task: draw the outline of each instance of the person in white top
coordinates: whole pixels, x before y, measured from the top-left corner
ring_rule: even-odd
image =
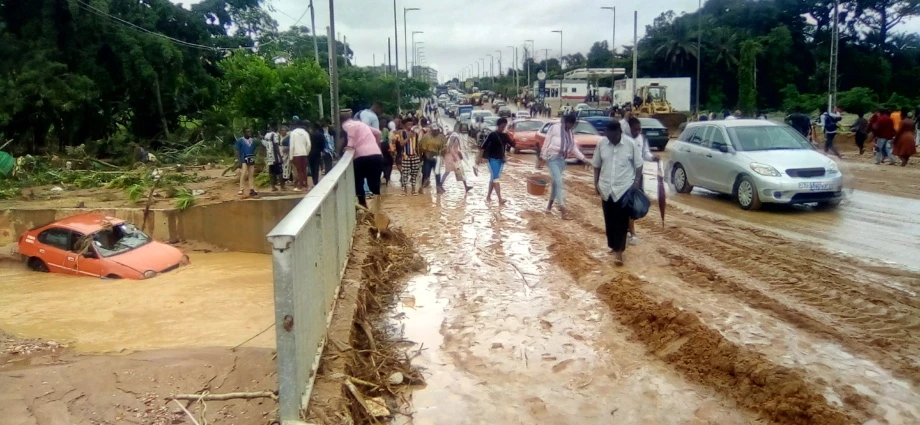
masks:
[[[630,188],[638,187],[640,177],[636,172],[643,164],[642,156],[640,148],[634,140],[623,134],[619,122],[611,121],[605,129],[605,137],[599,141],[591,162],[594,167],[594,180],[596,192],[601,196],[608,245],[615,256],[615,264],[619,266],[624,264],[623,254],[626,248],[630,214],[629,207],[621,202]]]
[[[382,112],[382,106],[379,102],[375,102],[371,107],[371,108],[360,111],[355,117],[360,121],[366,124],[370,127],[376,129],[380,128],[378,115]]]
[[[651,161],[656,162],[660,159],[651,153],[647,139],[642,133],[640,120],[634,117],[630,117],[628,121],[631,137],[639,147],[643,161]],[[632,246],[638,244],[638,239],[636,236],[634,219],[629,221],[629,242]],[[638,179],[637,185],[640,190],[644,190],[643,165],[636,170]]]
[[[309,133],[306,130],[307,124],[303,121],[298,120],[294,125],[295,129],[289,133],[290,156],[296,173],[295,187],[294,191],[306,190],[307,186],[307,176],[306,172],[308,160],[308,156],[311,150],[311,141]]]
[[[570,219],[565,203],[564,196],[563,173],[565,166],[565,161],[571,154],[581,161],[585,161],[585,157],[579,149],[575,141],[573,130],[577,122],[575,115],[565,115],[561,122],[552,126],[548,131],[543,145],[540,151],[540,159],[546,162],[550,171],[552,181],[550,198],[547,207],[547,212],[551,212],[554,202],[559,207],[563,219]]]

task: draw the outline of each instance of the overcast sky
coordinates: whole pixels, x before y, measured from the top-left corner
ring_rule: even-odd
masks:
[[[563,54],[578,52],[586,53],[595,41],[611,40],[614,13],[601,6],[616,6],[616,46],[631,45],[633,38],[633,13],[638,4],[639,39],[655,17],[668,10],[678,13],[697,10],[698,0],[648,0],[627,3],[614,0],[503,0],[498,2],[485,0],[396,0],[399,37],[400,69],[405,67],[403,8],[419,7],[421,11],[408,11],[408,29],[411,43],[411,31],[424,31],[414,39],[422,42],[425,58],[422,63],[438,70],[441,81],[451,78],[468,65],[473,65],[473,73],[480,58],[484,58],[485,68],[489,68],[489,53],[494,56],[496,73],[498,70],[498,54],[495,50],[501,50],[504,69],[508,67],[513,56],[510,46],[516,45],[522,57],[524,40],[534,40],[537,61],[546,58],[543,49],[550,49],[549,57],[559,57],[560,37],[553,30],[563,30]],[[387,52],[387,38],[394,38],[393,5],[392,0],[337,0],[336,5],[336,29],[347,41],[354,52],[357,65],[368,66],[376,55],[376,64],[385,63]],[[307,9],[308,0],[267,0],[276,11],[272,14],[282,30],[291,27]],[[322,33],[329,24],[329,0],[315,0],[317,31]],[[896,27],[896,31],[918,31],[920,25],[916,21]],[[308,12],[299,25],[310,25]],[[198,0],[172,0],[177,3],[194,3]]]

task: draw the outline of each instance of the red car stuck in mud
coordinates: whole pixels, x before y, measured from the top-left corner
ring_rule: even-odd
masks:
[[[20,238],[18,245],[19,254],[24,258],[28,267],[35,271],[117,279],[147,279],[189,263],[189,258],[176,248],[156,241],[131,224],[119,219],[98,214],[80,214],[26,231]]]

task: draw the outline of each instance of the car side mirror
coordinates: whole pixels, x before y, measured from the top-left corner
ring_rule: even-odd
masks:
[[[713,147],[719,151],[723,153],[728,153],[729,151],[727,144],[721,143],[715,143]]]

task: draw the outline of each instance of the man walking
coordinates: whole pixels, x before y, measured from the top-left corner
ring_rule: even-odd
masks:
[[[289,137],[290,153],[295,172],[295,191],[307,190],[307,171],[308,157],[311,151],[311,138],[306,129],[307,123],[301,120],[297,120],[294,124],[295,129],[291,131]]]
[[[643,164],[641,151],[636,143],[630,138],[623,136],[619,122],[612,121],[607,124],[605,131],[605,137],[600,140],[592,160],[594,168],[594,180],[596,192],[601,196],[608,245],[615,257],[615,264],[621,267],[624,263],[623,254],[626,248],[630,215],[629,206],[622,202],[630,188],[638,188],[640,176],[636,172]]]
[[[869,131],[869,121],[865,118],[863,113],[859,113],[857,119],[851,127],[850,130],[854,132],[855,138],[855,142],[859,150],[859,155],[862,155],[864,153],[864,149],[865,141],[867,140]]]
[[[565,205],[563,175],[566,165],[565,161],[571,154],[581,161],[585,161],[585,157],[575,143],[573,129],[578,121],[574,115],[565,115],[560,123],[554,125],[548,130],[545,141],[540,153],[540,158],[547,163],[552,179],[551,192],[549,201],[546,210],[550,213],[554,204],[559,208],[563,219],[567,220],[571,218]]]
[[[825,134],[825,142],[824,151],[826,155],[829,151],[833,152],[837,157],[842,159],[842,157],[833,144],[837,131],[838,125],[837,123],[842,119],[838,109],[835,111],[828,111],[823,117],[823,126]]]
[[[488,162],[491,177],[487,194],[486,201],[491,203],[491,195],[494,190],[498,198],[499,204],[505,204],[506,201],[502,198],[499,180],[506,160],[506,152],[513,144],[508,135],[504,133],[507,123],[507,119],[503,117],[497,120],[497,129],[490,134],[486,139],[481,148],[481,153],[480,162]]]
[[[446,139],[441,132],[441,128],[436,124],[430,125],[430,132],[422,136],[419,142],[419,153],[422,160],[422,182],[421,187],[426,188],[430,186],[431,173],[435,172],[436,188],[440,188],[441,184],[440,174],[435,170],[446,146]]]
[[[873,133],[876,139],[875,154],[875,164],[881,164],[887,157],[891,164],[895,164],[895,160],[893,156],[893,147],[892,143],[895,133],[894,123],[890,116],[890,112],[887,108],[883,108],[879,113],[875,122],[872,128]]]
[[[266,151],[266,164],[269,173],[271,186],[273,192],[278,191],[278,184],[280,183],[281,190],[285,191],[285,182],[283,178],[283,174],[282,165],[283,159],[281,151],[281,138],[279,134],[274,131],[273,125],[262,139],[262,143]]]
[[[243,136],[235,142],[235,149],[241,170],[238,195],[243,196],[247,187],[249,196],[256,196],[258,195],[254,188],[254,170],[256,151],[257,147],[252,137],[251,129],[245,128],[243,131]]]
[[[809,138],[811,129],[811,123],[809,117],[801,112],[801,107],[795,107],[790,115],[785,118],[785,122],[791,127],[799,132],[807,139]]]
[[[643,175],[644,161],[648,161],[659,162],[659,157],[652,155],[647,140],[641,131],[641,123],[639,119],[631,116],[628,121],[630,130],[630,136],[639,148],[643,165],[636,170],[637,176],[637,185],[639,190],[644,190],[644,180]],[[638,245],[638,239],[636,235],[634,220],[630,219],[629,224],[629,245]]]

